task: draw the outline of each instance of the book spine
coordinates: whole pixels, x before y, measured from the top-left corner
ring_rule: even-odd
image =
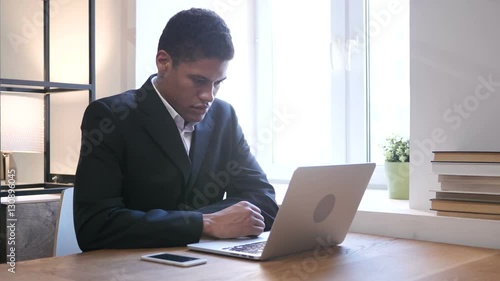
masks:
[[[443,175],[457,175],[480,176],[500,176],[500,164],[495,163],[491,164],[479,164],[461,163],[439,162],[432,162],[432,172],[436,174]]]
[[[438,211],[448,211],[463,212],[480,213],[493,214],[500,215],[500,204],[486,203],[467,202],[463,202],[448,200],[443,200],[431,199],[431,209]]]

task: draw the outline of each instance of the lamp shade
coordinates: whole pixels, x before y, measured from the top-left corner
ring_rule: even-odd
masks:
[[[43,95],[21,94],[2,92],[0,96],[0,151],[30,152],[44,152],[44,99]]]

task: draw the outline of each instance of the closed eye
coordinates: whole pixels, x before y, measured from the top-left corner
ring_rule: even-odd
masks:
[[[202,86],[208,82],[208,80],[204,78],[193,76],[194,77],[190,77],[194,84],[198,86]]]
[[[219,87],[225,79],[225,78],[221,80],[215,82],[214,85],[215,87]]]
[[[210,80],[202,76],[194,75],[190,76],[189,77],[195,86],[200,87],[204,86],[210,83],[212,83]],[[218,86],[219,88],[220,84],[227,78],[223,78],[223,79],[213,82],[213,86],[217,88]]]

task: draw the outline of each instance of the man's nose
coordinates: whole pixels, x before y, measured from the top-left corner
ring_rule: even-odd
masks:
[[[212,85],[210,85],[203,89],[203,90],[200,94],[200,98],[204,101],[209,102],[213,102],[216,92],[216,88]]]

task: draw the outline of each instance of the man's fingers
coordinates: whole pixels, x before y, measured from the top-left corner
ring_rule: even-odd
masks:
[[[265,221],[260,209],[251,203],[246,201],[241,201],[236,204],[214,213],[204,215],[204,228],[203,233],[206,235],[219,238],[231,238],[243,236],[253,235],[257,236],[261,234],[265,228]]]
[[[264,217],[259,213],[254,213],[254,220],[255,222],[259,222],[258,224],[254,223],[254,225],[265,225],[264,221]]]
[[[264,228],[265,226],[264,219],[262,219],[264,218],[254,217],[252,221],[252,225],[258,227]]]
[[[260,214],[261,212],[260,208],[259,208],[256,206],[250,203],[250,206],[252,210]]]
[[[260,208],[257,207],[249,202],[245,201],[241,201],[245,203],[251,209],[252,213],[252,225],[255,226],[259,227],[263,229],[265,227],[264,218],[261,213],[261,212]]]
[[[264,230],[264,225],[260,225],[258,226],[254,225],[250,230],[248,236],[259,236]]]
[[[259,208],[253,204],[247,201],[239,201],[241,202],[237,203],[241,205],[249,208],[253,211],[258,212],[256,213],[261,213],[261,212],[260,208]]]

